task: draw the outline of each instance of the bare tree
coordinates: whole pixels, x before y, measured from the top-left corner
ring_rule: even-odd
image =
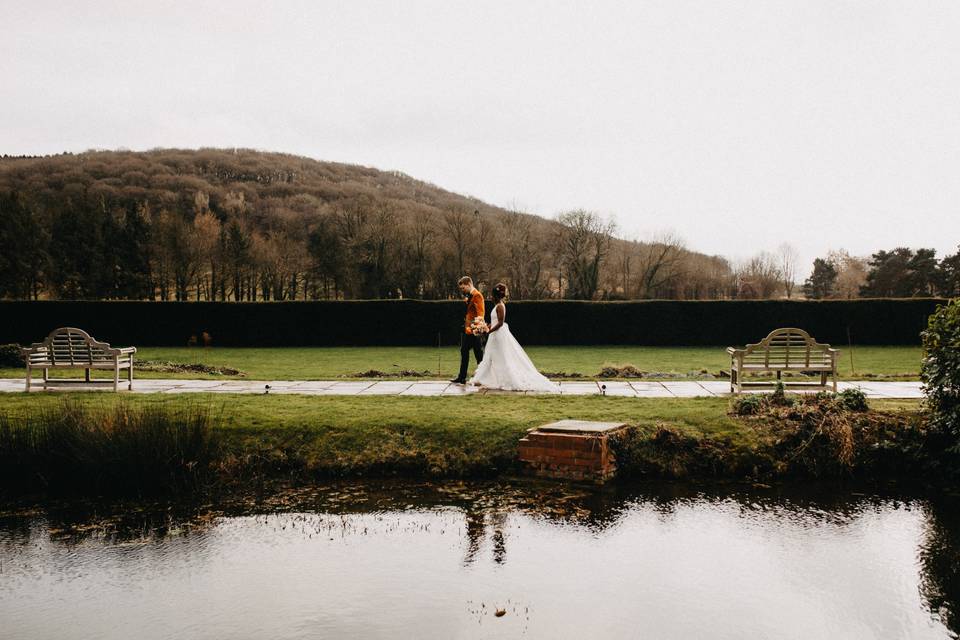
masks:
[[[429,262],[433,253],[431,245],[436,235],[437,217],[429,211],[415,216],[410,231],[413,263],[409,269],[409,278],[413,291],[404,291],[404,295],[414,295],[418,297],[424,296],[426,289],[426,283],[429,267]]]
[[[665,233],[642,247],[637,267],[638,281],[637,292],[639,298],[646,298],[661,297],[662,291],[682,275],[681,262],[685,252],[683,240],[672,233]]]
[[[543,277],[543,250],[537,243],[531,216],[518,212],[509,212],[504,221],[505,230],[506,268],[513,297],[520,299],[537,299],[543,297],[546,287]]]
[[[799,257],[797,250],[790,243],[782,243],[777,250],[777,254],[782,285],[786,298],[791,298],[796,285],[796,280]]]
[[[444,219],[446,231],[449,238],[453,244],[457,270],[459,274],[464,275],[466,253],[471,226],[470,214],[463,207],[452,207],[444,212]]]
[[[222,226],[218,218],[208,211],[196,215],[193,221],[193,234],[195,238],[198,262],[196,299],[200,301],[202,291],[207,300],[214,300],[216,293],[216,284],[219,274],[219,254],[218,245]]]
[[[772,297],[781,285],[782,277],[776,256],[768,252],[761,252],[751,258],[737,270],[738,290],[738,297],[743,298],[766,299]]]
[[[614,223],[603,220],[597,213],[581,210],[575,210],[561,214],[557,219],[561,226],[559,233],[561,262],[566,271],[569,284],[568,290],[571,298],[588,300],[593,299],[599,288],[601,267],[608,255],[615,227]]]
[[[859,297],[861,288],[866,284],[869,267],[867,259],[850,255],[846,250],[842,249],[828,252],[827,261],[833,265],[837,273],[833,291],[833,297],[850,299]]]

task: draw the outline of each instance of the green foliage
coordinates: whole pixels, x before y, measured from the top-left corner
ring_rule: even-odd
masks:
[[[922,248],[915,251],[904,246],[888,251],[882,250],[872,255],[869,261],[870,270],[867,274],[866,284],[861,288],[861,295],[873,297],[903,297],[932,295],[939,290],[938,283],[941,277],[938,263],[935,256],[935,250]]]
[[[794,400],[793,396],[787,396],[785,386],[781,381],[778,380],[773,391],[767,398],[767,402],[772,405],[779,406],[791,406],[794,404]]]
[[[954,440],[954,448],[960,452],[960,300],[953,300],[948,304],[939,308],[929,319],[927,329],[922,333],[924,352],[924,358],[921,369],[931,428],[948,435]]]
[[[732,402],[732,412],[736,415],[743,416],[756,415],[760,413],[764,405],[763,397],[757,394],[747,394],[735,398]]]
[[[4,344],[0,346],[0,368],[18,368],[23,367],[25,363],[20,351],[20,344]]]
[[[822,299],[830,297],[832,295],[838,275],[836,267],[830,262],[821,258],[816,258],[814,262],[813,270],[811,275],[805,282],[803,286],[804,293],[808,298],[815,299]]]
[[[860,412],[864,412],[868,410],[868,405],[865,393],[860,389],[847,389],[835,395],[836,402],[844,409],[848,411]]]

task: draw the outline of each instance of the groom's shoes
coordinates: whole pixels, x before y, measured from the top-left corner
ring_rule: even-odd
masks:
[[[466,380],[464,379],[456,378],[458,379],[454,379],[450,380],[451,383],[456,384],[466,384]]]

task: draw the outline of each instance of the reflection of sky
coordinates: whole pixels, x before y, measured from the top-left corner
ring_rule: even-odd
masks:
[[[158,539],[110,544],[95,538],[69,545],[51,541],[42,526],[16,539],[1,532],[0,637],[145,638],[178,637],[527,637],[900,638],[943,638],[950,634],[930,617],[920,596],[917,554],[927,522],[922,508],[880,502],[843,515],[766,505],[751,507],[733,500],[683,500],[664,505],[651,502],[633,502],[605,529],[518,512],[493,511],[472,513],[473,549],[464,512],[453,508],[341,515],[307,513],[225,518],[204,528]],[[492,615],[498,607],[508,611],[502,618]]]

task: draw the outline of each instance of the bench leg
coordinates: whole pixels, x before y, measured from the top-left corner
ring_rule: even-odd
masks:
[[[834,369],[832,377],[833,381],[833,392],[836,393],[838,392],[838,388],[837,375],[836,369]]]
[[[115,365],[114,374],[113,389],[115,392],[118,391],[119,381],[119,364]]]
[[[89,383],[91,381],[90,374],[90,369],[88,368],[86,369],[85,370],[85,382]]]
[[[128,377],[128,390],[132,391],[133,373],[133,357],[131,356],[129,365],[128,370],[127,379]]]
[[[45,391],[48,387],[49,373],[49,369],[45,368],[42,369],[43,381],[43,387]]]
[[[30,393],[31,389],[31,375],[32,371],[30,366],[28,364],[26,371],[26,386],[25,391]]]

